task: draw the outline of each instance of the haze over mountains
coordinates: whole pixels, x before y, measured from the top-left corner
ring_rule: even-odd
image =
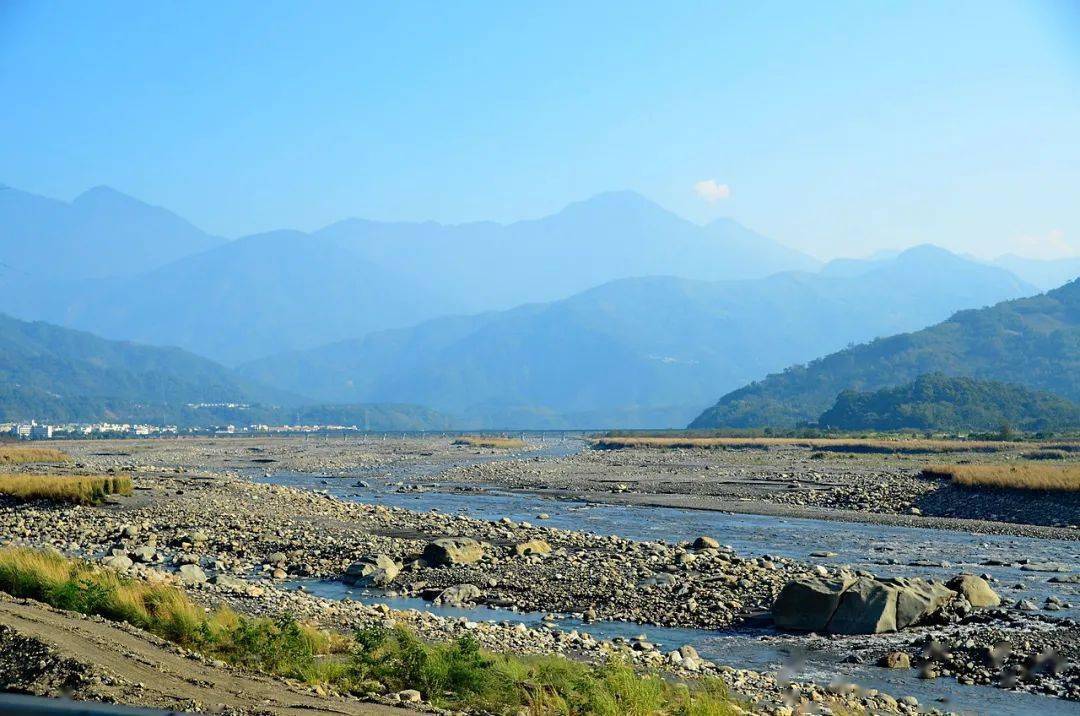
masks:
[[[618,280],[554,303],[525,305],[509,311],[433,320],[412,328],[384,332],[306,352],[273,357],[241,367],[241,373],[263,382],[330,402],[378,402],[390,400],[422,404],[465,417],[470,424],[484,426],[507,424],[525,427],[660,427],[684,424],[700,411],[701,396],[727,391],[769,371],[837,349],[852,342],[920,327],[948,316],[956,306],[987,305],[1003,298],[1027,295],[1035,290],[1005,271],[966,260],[939,248],[917,247],[850,276],[786,272],[755,280],[708,282],[666,277]]]
[[[814,268],[816,261],[725,219],[703,227],[687,221],[630,192],[607,193],[573,205],[550,217],[505,225],[481,223],[447,226],[434,223],[386,223],[348,219],[311,234],[293,231],[271,232],[222,243],[163,211],[103,188],[86,193],[70,205],[7,189],[0,218],[0,256],[11,268],[3,278],[12,298],[8,310],[21,317],[54,322],[113,338],[179,346],[219,361],[237,363],[281,351],[303,349],[447,314],[509,308],[526,302],[554,300],[611,280],[632,276],[671,275],[703,279],[759,277],[782,270]],[[124,256],[113,278],[101,279],[109,257]],[[161,229],[146,216],[176,220]],[[64,232],[52,232],[54,223],[65,227]],[[63,256],[55,272],[49,265]],[[72,209],[92,204],[94,211]],[[164,256],[176,259],[161,266]]]
[[[38,280],[50,278],[78,279],[128,275],[144,271],[194,253],[225,243],[225,239],[207,234],[168,210],[146,204],[107,187],[96,187],[81,194],[69,203],[32,194],[0,184],[0,260],[13,272]]]
[[[728,393],[693,421],[692,428],[779,426],[784,427],[818,419],[842,390],[872,391],[909,382],[924,374],[935,373],[1014,383],[1035,390],[1046,391],[1073,401],[1080,401],[1080,278],[1043,295],[1005,302],[983,309],[961,311],[941,323],[919,331],[884,338],[836,352],[803,365],[794,365],[781,372]]]
[[[195,376],[214,370],[219,402],[268,391],[293,404],[419,404],[449,414],[468,427],[672,427],[684,425],[715,397],[766,374],[878,336],[919,329],[965,309],[1036,293],[1038,288],[1005,269],[929,246],[869,258],[821,263],[725,218],[701,227],[631,192],[613,192],[576,203],[551,216],[508,224],[387,223],[350,219],[311,233],[281,230],[229,241],[208,235],[172,213],[100,187],[67,204],[11,189],[0,189],[0,283],[6,290],[6,311],[22,319],[42,320],[112,339],[173,346],[227,365],[190,364]],[[1040,285],[1073,271],[1070,262],[1030,262],[1012,261]],[[420,422],[445,425],[449,419],[432,414]],[[50,378],[63,387],[68,376],[61,370]],[[114,386],[124,401],[139,398]],[[144,402],[159,402],[151,391]]]

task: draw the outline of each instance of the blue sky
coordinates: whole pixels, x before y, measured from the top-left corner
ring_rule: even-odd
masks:
[[[1080,253],[1080,4],[1065,2],[594,3],[74,2],[0,0],[0,182],[63,199],[102,183],[176,211],[208,230],[231,236],[284,227],[309,230],[347,216],[392,220],[511,220],[539,216],[606,189],[634,189],[696,222],[727,215],[793,246],[826,258],[929,242],[980,255]]]

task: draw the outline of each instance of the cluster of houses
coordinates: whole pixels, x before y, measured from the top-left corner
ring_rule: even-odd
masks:
[[[33,421],[0,423],[0,434],[7,434],[23,440],[38,440],[107,437],[138,437],[183,435],[284,434],[338,432],[363,432],[362,428],[355,426],[319,425],[279,425],[257,424],[242,426],[231,425],[196,428],[179,428],[174,425],[161,426],[146,424],[114,423],[103,422],[87,423],[45,424]]]
[[[116,423],[103,422],[95,423],[46,424],[32,420],[28,422],[0,423],[0,434],[9,434],[17,438],[27,440],[37,440],[59,438],[107,436],[146,436],[166,434],[177,434],[180,430],[175,426],[160,426],[144,424]]]

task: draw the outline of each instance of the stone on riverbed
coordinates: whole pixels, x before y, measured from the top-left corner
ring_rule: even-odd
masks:
[[[471,564],[483,558],[486,553],[483,544],[474,539],[466,537],[439,538],[426,545],[421,557],[428,565],[452,565]]]
[[[473,603],[480,599],[482,592],[476,585],[466,583],[452,586],[442,590],[435,594],[433,600],[447,605],[459,607],[467,603]]]
[[[708,536],[700,536],[694,540],[691,546],[693,550],[719,549],[720,545],[716,539]]]
[[[896,619],[898,590],[895,586],[866,577],[860,577],[839,595],[839,603],[826,627],[826,632],[840,634],[873,634],[896,631],[897,627]]]
[[[527,556],[545,554],[551,553],[551,545],[545,540],[537,538],[523,543],[516,544],[514,548],[516,556]]]
[[[840,634],[870,634],[896,631],[918,623],[935,613],[956,596],[956,592],[939,583],[916,579],[879,579],[871,577],[854,578],[846,575],[838,579],[828,580],[816,577],[804,577],[791,581],[784,587],[772,608],[774,622],[778,628],[799,631],[812,631]]]
[[[985,579],[974,575],[962,574],[953,578],[947,583],[948,587],[964,596],[973,607],[999,607],[1002,599],[993,590]]]
[[[391,558],[381,553],[372,557],[367,557],[351,564],[342,577],[342,581],[352,586],[361,587],[383,587],[388,585],[397,577],[401,570],[400,565]]]
[[[799,631],[824,631],[839,603],[841,594],[854,581],[847,578],[840,580],[827,580],[819,578],[804,578],[789,582],[783,589],[772,607],[772,614],[777,628]]]
[[[911,668],[911,658],[909,654],[901,651],[890,651],[884,655],[878,660],[877,665],[886,668],[894,669]]]
[[[107,567],[118,570],[125,570],[130,569],[133,565],[133,561],[125,555],[121,554],[119,555],[113,555],[106,557],[101,562]]]
[[[207,576],[197,564],[184,564],[178,570],[181,581],[188,584],[200,584],[207,582]]]

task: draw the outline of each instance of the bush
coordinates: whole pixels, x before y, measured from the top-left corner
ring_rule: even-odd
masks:
[[[68,461],[70,457],[62,451],[50,448],[41,448],[5,445],[0,447],[0,464],[50,463],[56,463]]]
[[[101,502],[110,494],[131,494],[133,487],[130,476],[65,476],[9,474],[0,476],[0,495],[5,495],[23,501],[39,500],[40,499],[79,504],[96,504]]]

